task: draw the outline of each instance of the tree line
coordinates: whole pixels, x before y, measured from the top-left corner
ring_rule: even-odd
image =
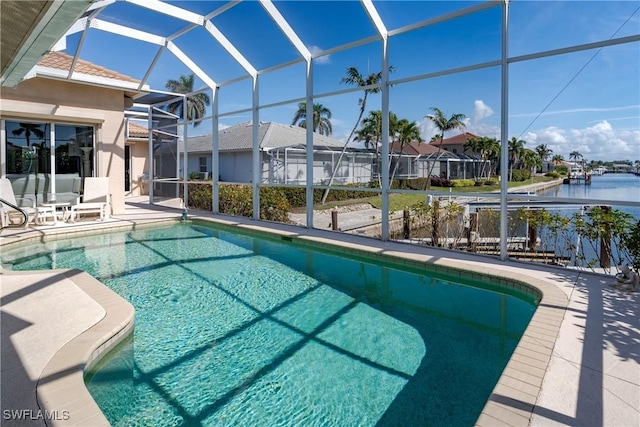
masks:
[[[375,150],[377,155],[380,155],[379,147],[382,139],[382,110],[371,110],[365,118],[368,95],[379,93],[382,71],[364,75],[355,67],[349,67],[339,83],[362,88],[362,97],[358,99],[359,114],[332,171],[328,185],[331,186],[350,141],[362,142],[366,148]],[[560,155],[552,155],[553,151],[544,144],[540,144],[533,149],[525,148],[527,142],[517,137],[512,137],[508,142],[509,180],[513,179],[513,168],[525,168],[533,172],[549,159],[556,165],[561,164],[565,159]],[[500,140],[492,137],[469,138],[463,148],[480,157],[482,164],[480,175],[490,177],[497,174],[496,168],[500,158]],[[401,156],[408,145],[414,143],[423,144],[417,122],[400,117],[389,111],[389,137],[394,148]],[[429,142],[435,145],[440,153],[446,132],[454,130],[464,131],[466,115],[459,113],[455,113],[448,117],[438,107],[431,107],[431,113],[424,116],[436,126],[437,133]],[[185,107],[180,100],[167,106],[168,111],[193,122],[194,127],[198,126],[205,115],[206,107],[210,105],[208,94],[200,93],[186,98]],[[332,134],[333,128],[331,121],[332,115],[330,109],[319,103],[313,103],[312,115],[313,132],[328,136]],[[166,81],[166,89],[176,93],[192,93],[195,76],[192,74],[178,79]],[[290,124],[306,128],[307,124],[306,102],[300,102]],[[584,161],[584,157],[577,151],[573,151],[568,157],[576,162]],[[391,182],[395,178],[398,167],[398,161],[391,172]],[[431,162],[428,173],[430,177],[436,162]],[[394,72],[394,67],[390,66],[388,72]],[[430,178],[426,187],[430,189]],[[326,193],[322,200],[326,200]]]

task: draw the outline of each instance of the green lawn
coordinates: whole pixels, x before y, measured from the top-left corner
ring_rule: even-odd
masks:
[[[423,194],[392,194],[389,199],[390,207],[390,211],[398,211],[420,202],[424,202],[427,197]],[[483,193],[500,190],[500,185],[498,185],[475,187],[477,186],[467,187],[451,187],[451,194],[448,188],[432,187],[432,191],[440,192],[444,195],[452,194],[453,195],[464,193]],[[532,180],[516,182],[508,182],[508,188],[514,188],[535,183],[539,183],[553,181],[555,178],[541,176],[537,176]],[[366,201],[376,208],[381,209],[381,197],[377,196],[366,199]],[[364,202],[359,199],[358,203]]]

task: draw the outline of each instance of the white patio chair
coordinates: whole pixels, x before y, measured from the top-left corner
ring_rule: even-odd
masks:
[[[18,207],[25,211],[28,217],[26,223],[24,223],[23,228],[27,228],[28,224],[34,220],[36,216],[35,200],[28,198],[16,198],[14,192],[10,179],[4,178],[0,178],[0,198],[10,204]],[[0,202],[0,224],[3,228],[15,223],[15,218],[17,218],[19,222],[17,223],[22,223],[24,217],[21,212],[12,207],[7,204]]]
[[[84,181],[84,192],[77,204],[71,205],[69,221],[75,222],[80,214],[95,213],[99,214],[101,221],[109,219],[111,206],[110,205],[109,180],[108,177],[87,177]]]

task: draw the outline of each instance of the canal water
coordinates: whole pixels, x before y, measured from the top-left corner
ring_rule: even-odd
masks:
[[[600,176],[592,176],[592,185],[576,184],[566,184],[536,193],[539,195],[566,198],[601,200],[605,200],[609,203],[602,203],[602,205],[610,205],[614,209],[630,214],[640,221],[640,177],[629,173],[622,174],[607,174]],[[593,263],[599,256],[599,242],[582,242],[583,258],[582,262],[576,260],[572,251],[568,246],[569,241],[577,245],[581,238],[568,230],[564,230],[566,241],[562,245],[556,237],[554,248],[557,255],[564,256],[570,255],[572,265]],[[612,242],[613,264],[626,263],[629,260],[619,260],[620,254],[617,250],[616,241]],[[569,217],[576,213],[575,209],[561,209],[556,212]],[[637,202],[635,206],[615,205],[611,201]]]
[[[611,206],[614,208],[632,214],[640,221],[640,177],[629,173],[623,173],[619,174],[605,174],[601,176],[592,176],[592,181],[591,185],[577,184],[566,185],[566,184],[536,193],[541,196],[550,196],[564,198],[589,199],[596,199],[614,201],[637,202],[638,206]]]

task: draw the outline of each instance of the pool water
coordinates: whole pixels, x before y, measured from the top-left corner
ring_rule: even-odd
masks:
[[[117,426],[275,426],[428,425],[473,426],[536,307],[531,296],[501,293],[474,282],[463,283],[437,274],[427,276],[388,265],[341,257],[329,252],[314,252],[291,243],[257,238],[195,224],[179,225],[59,240],[3,251],[2,262],[13,264],[13,269],[83,268],[133,304],[136,310],[134,334],[106,356],[85,378],[87,387],[111,423]]]

